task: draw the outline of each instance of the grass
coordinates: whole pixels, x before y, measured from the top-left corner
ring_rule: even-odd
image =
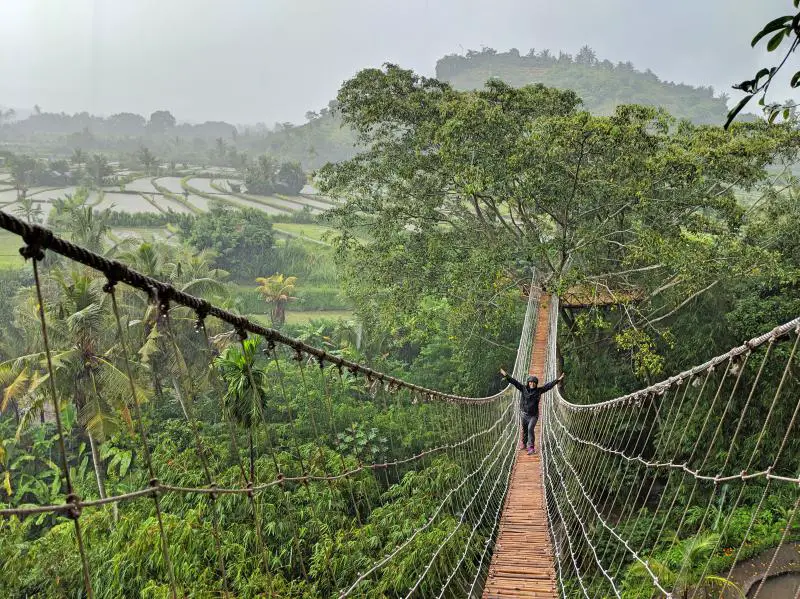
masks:
[[[280,232],[286,232],[301,237],[307,238],[316,241],[325,241],[324,236],[334,229],[323,225],[314,224],[288,223],[273,223],[273,230]]]
[[[286,324],[304,324],[314,320],[318,320],[322,319],[333,320],[348,319],[352,317],[354,311],[346,310],[321,310],[323,311],[286,312]],[[261,314],[250,314],[246,316],[252,320],[271,327],[272,325],[269,315]]]
[[[18,236],[12,233],[0,231],[0,269],[14,269],[23,267],[25,262],[19,253],[19,249],[23,244],[22,239]]]

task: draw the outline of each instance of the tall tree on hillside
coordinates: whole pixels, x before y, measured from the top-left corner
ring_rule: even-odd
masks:
[[[635,298],[620,325],[637,331],[633,339],[620,339],[645,348],[638,331],[643,322],[654,326],[720,282],[769,266],[771,260],[763,252],[742,243],[738,235],[742,214],[735,197],[736,188],[748,189],[766,180],[765,166],[796,159],[800,136],[792,127],[769,128],[762,124],[741,124],[731,130],[678,123],[656,109],[624,105],[609,117],[597,117],[578,110],[579,100],[572,92],[536,86],[515,89],[493,79],[477,92],[457,92],[447,85],[388,64],[384,70],[367,69],[343,85],[338,96],[344,121],[355,129],[367,150],[352,160],[323,168],[318,179],[323,192],[348,201],[330,214],[343,232],[339,249],[352,257],[350,279],[366,305],[379,306],[385,319],[399,318],[406,308],[411,314],[428,291],[462,289],[467,312],[481,309],[476,296],[484,289],[488,310],[499,272],[523,279],[528,275],[518,265],[534,265],[549,277],[551,287],[583,283]],[[360,243],[352,232],[362,226],[370,228],[371,243]]]
[[[57,392],[61,398],[69,398],[77,410],[79,423],[89,442],[98,490],[101,498],[106,497],[105,470],[98,446],[113,432],[132,421],[127,405],[130,389],[127,377],[113,362],[113,349],[116,342],[105,303],[108,297],[102,288],[106,280],[75,272],[67,273],[55,269],[51,274],[55,285],[46,290],[46,311]],[[46,379],[45,356],[41,351],[0,364],[0,371],[7,375],[23,370],[37,384],[27,392],[32,396],[19,426],[23,429],[32,423],[50,399],[46,395],[49,387],[40,383]],[[38,321],[33,313],[23,317],[19,325],[37,340]],[[34,305],[28,305],[29,310],[39,309]]]

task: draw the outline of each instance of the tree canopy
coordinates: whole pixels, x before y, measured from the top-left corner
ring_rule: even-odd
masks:
[[[595,116],[583,110],[577,94],[537,85],[515,88],[494,79],[479,91],[457,91],[447,84],[389,64],[383,69],[366,69],[344,84],[338,98],[345,123],[354,128],[367,149],[350,161],[325,167],[318,178],[322,191],[348,200],[332,217],[343,232],[339,250],[353,259],[352,285],[390,320],[397,305],[413,312],[428,292],[458,288],[471,318],[490,306],[499,272],[519,281],[529,276],[529,266],[535,266],[553,288],[586,283],[616,292],[633,291],[643,300],[631,306],[624,326],[652,325],[717,283],[770,267],[770,253],[742,242],[743,213],[735,193],[753,188],[767,179],[767,167],[796,157],[799,137],[791,127],[770,127],[764,123],[739,123],[730,130],[681,122],[652,107],[621,106],[610,116]],[[347,232],[369,223],[374,239],[362,244]],[[637,337],[629,343],[647,345]]]

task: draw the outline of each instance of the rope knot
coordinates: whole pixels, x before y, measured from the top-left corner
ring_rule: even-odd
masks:
[[[66,496],[66,503],[71,506],[67,511],[66,514],[70,519],[76,520],[80,517],[82,509],[80,503],[80,498],[77,494],[71,493]]]
[[[241,327],[237,327],[236,329],[236,333],[240,341],[242,341],[242,342],[248,338],[248,334],[246,330],[245,329]]]
[[[107,278],[107,283],[103,286],[103,291],[110,293],[118,282],[124,279],[128,270],[124,264],[111,260],[109,266],[103,271]]]
[[[153,478],[149,480],[149,486],[153,488],[153,493],[152,491],[153,496],[157,496],[160,486],[160,482],[157,478]]]
[[[210,312],[211,307],[209,303],[204,300],[195,308],[195,312],[199,322],[205,320]]]
[[[23,233],[22,238],[26,245],[19,250],[21,255],[26,259],[32,259],[40,262],[45,257],[44,249],[49,247],[54,237],[52,231],[36,225],[27,225],[28,229]]]
[[[281,487],[283,487],[284,486],[285,476],[282,472],[279,472],[276,477],[276,479]]]

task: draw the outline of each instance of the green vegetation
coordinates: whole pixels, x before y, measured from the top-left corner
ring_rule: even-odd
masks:
[[[538,83],[551,87],[574,90],[583,101],[585,108],[594,114],[612,115],[619,104],[637,104],[661,107],[677,118],[686,118],[697,123],[721,124],[727,112],[727,98],[724,94],[715,97],[713,88],[697,88],[687,85],[662,81],[648,69],[644,72],[636,70],[630,62],[614,64],[607,60],[600,60],[592,49],[585,46],[575,56],[562,52],[556,54],[546,50],[538,51],[531,49],[525,56],[515,49],[503,53],[487,47],[479,51],[470,50],[464,55],[448,55],[438,61],[436,67],[437,79],[451,83],[456,89],[469,90],[482,88],[487,80],[494,78],[516,87]]]
[[[296,192],[306,178],[293,153],[305,151],[312,164],[323,154],[314,135],[331,141],[326,153],[356,135],[360,154],[321,168],[315,181],[323,194],[343,200],[317,220],[308,210],[272,217],[262,211],[214,201],[207,212],[128,214],[92,207],[87,186],[54,202],[46,216],[27,200],[19,213],[28,220],[44,219],[57,233],[167,283],[326,349],[427,386],[476,397],[498,391],[497,367],[513,363],[523,309],[519,294],[534,270],[545,289],[582,300],[562,307],[559,345],[570,400],[587,404],[638,389],[800,314],[800,182],[792,176],[800,148],[797,123],[736,122],[728,129],[697,122],[720,122],[721,101],[709,91],[665,84],[626,65],[608,66],[585,49],[574,59],[488,51],[440,60],[441,82],[394,66],[364,70],[344,84],[333,107],[340,116],[310,114],[307,126],[248,136],[208,122],[191,150],[182,148],[189,131],[165,111],[89,121],[103,131],[132,131],[125,150],[165,196],[184,203],[189,193],[216,200],[182,180],[183,196],[158,187],[159,155],[185,163],[197,156],[243,173],[249,193]],[[209,318],[201,328],[193,312],[117,285],[118,322],[104,276],[49,254],[42,264],[42,303],[54,357],[53,378],[47,370],[30,271],[17,256],[20,239],[0,233],[0,500],[3,506],[64,503],[50,384],[56,391],[76,494],[88,500],[143,489],[153,476],[166,485],[196,489],[212,483],[229,488],[269,484],[253,495],[164,492],[158,501],[163,527],[176,548],[171,557],[177,586],[185,596],[218,597],[226,584],[235,596],[330,597],[380,558],[408,541],[401,559],[364,580],[362,597],[404,597],[436,546],[451,537],[420,594],[435,595],[462,553],[487,548],[488,529],[467,537],[457,505],[438,503],[499,436],[391,466],[371,466],[455,442],[500,417],[498,403],[469,408],[424,401],[277,347]],[[718,589],[732,547],[742,544],[752,518],[756,540],[743,547],[745,557],[777,544],[783,530],[800,539],[787,520],[797,492],[771,491],[758,511],[765,483],[753,478],[735,511],[721,502],[711,505],[715,519],[727,506],[733,517],[726,531],[701,529],[710,490],[680,491],[688,518],[641,506],[642,518],[622,523],[624,537],[646,544],[642,551],[664,581],[686,593],[696,586]],[[98,596],[169,597],[169,579],[152,498],[141,497],[112,507],[87,508],[81,519]],[[71,521],[59,514],[0,521],[1,596],[79,597],[82,586]],[[707,471],[746,463],[759,422],[747,423],[740,443],[708,455]],[[759,450],[773,456],[786,435],[794,403],[777,406]],[[624,597],[649,596],[653,588],[639,566],[627,558],[619,565]],[[78,148],[71,161],[95,188],[102,181],[103,161]],[[800,471],[800,440],[791,434],[779,465],[783,474]],[[580,82],[589,95],[537,85],[518,85],[549,77]],[[154,474],[148,472],[133,398],[143,410]],[[704,439],[705,423],[681,411],[686,439]],[[74,117],[39,114],[32,121],[71,129]],[[782,383],[788,396],[800,390],[797,368],[789,368]],[[764,380],[781,381],[781,360],[764,367]],[[650,519],[664,531],[663,542],[648,546]],[[645,98],[677,112],[618,102]],[[9,164],[21,190],[31,171]],[[741,410],[748,396],[731,392],[731,410]],[[503,471],[499,463],[482,472],[494,483]],[[603,577],[597,571],[588,584],[599,596]],[[712,396],[701,397],[697,414],[709,412]],[[608,480],[612,490],[632,483],[622,476]],[[297,481],[304,476],[340,476],[334,481]],[[666,452],[684,450],[680,442],[666,438]],[[89,129],[80,139],[89,147],[98,140]],[[226,559],[227,580],[218,574],[220,554]],[[624,506],[600,505],[610,518]],[[238,189],[230,194],[271,205]],[[29,132],[30,122],[3,131]],[[640,449],[645,459],[654,451],[649,441]],[[774,355],[787,358],[786,346],[777,344]],[[660,419],[651,438],[664,439]],[[259,148],[252,163],[242,148]],[[708,573],[692,564],[709,560]],[[155,232],[174,232],[168,243]]]
[[[332,228],[323,225],[313,224],[289,223],[276,223],[273,228],[277,231],[284,231],[298,236],[318,241],[328,241],[332,234]]]
[[[0,231],[0,269],[19,269],[23,264],[23,260],[19,252],[21,246],[19,237],[4,231]]]

